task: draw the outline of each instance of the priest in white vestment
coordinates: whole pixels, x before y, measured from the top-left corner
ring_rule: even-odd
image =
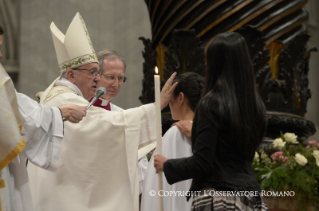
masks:
[[[126,67],[126,63],[123,57],[117,52],[113,50],[105,49],[97,53],[100,68],[100,72],[101,80],[98,82],[98,86],[106,87],[105,88],[107,92],[96,101],[93,105],[110,111],[123,111],[123,109],[110,102],[116,97],[120,90],[123,85],[127,79],[125,76]],[[148,164],[148,160],[145,155],[140,159],[138,159],[139,177],[139,193],[142,194],[143,184]]]
[[[62,144],[61,156],[58,166],[58,170],[54,173],[44,171],[32,165],[27,166],[30,177],[31,190],[34,197],[35,210],[40,211],[96,211],[108,211],[123,210],[138,211],[138,184],[137,151],[141,147],[155,141],[155,104],[149,104],[119,112],[112,112],[92,106],[87,111],[87,115],[77,126],[65,122],[65,134]],[[88,100],[94,96],[97,88],[97,84],[100,79],[98,61],[82,17],[77,13],[70,25],[65,35],[52,23],[51,30],[60,68],[61,75],[50,85],[42,95],[40,102],[46,105],[59,106],[67,104],[88,105]],[[167,106],[171,91],[162,91],[161,96],[161,108]],[[166,84],[171,85],[175,74],[173,74]],[[176,87],[174,83],[172,90]]]
[[[16,92],[11,79],[5,71],[0,63],[0,100],[1,104],[0,109],[0,210],[9,211],[33,211],[32,200],[26,166],[26,157],[31,162],[40,167],[47,170],[53,171],[57,169],[63,133],[63,124],[60,109],[41,105],[23,94]],[[79,109],[79,113],[74,109],[75,114],[72,118],[78,122],[85,114],[85,110],[77,105],[72,108]],[[61,110],[65,111],[65,107]]]

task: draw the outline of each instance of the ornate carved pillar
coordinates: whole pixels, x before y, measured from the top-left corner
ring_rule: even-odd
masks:
[[[267,137],[277,137],[280,130],[284,132],[294,132],[298,135],[300,140],[304,140],[316,131],[314,124],[304,118],[306,112],[307,102],[311,95],[308,85],[308,66],[310,54],[315,48],[308,50],[305,47],[309,37],[306,33],[306,27],[303,23],[308,19],[308,13],[303,7],[307,2],[307,0],[286,1],[282,0],[265,0],[261,1],[245,0],[200,0],[196,1],[174,0],[163,1],[159,0],[144,0],[149,11],[152,28],[152,40],[142,39],[145,46],[144,59],[145,57],[143,89],[141,99],[142,103],[148,103],[154,100],[150,76],[154,74],[154,66],[158,65],[163,84],[172,71],[180,73],[192,71],[205,75],[204,48],[217,34],[228,31],[237,31],[244,36],[248,44],[255,72],[256,83],[260,94],[267,108],[269,119]]]

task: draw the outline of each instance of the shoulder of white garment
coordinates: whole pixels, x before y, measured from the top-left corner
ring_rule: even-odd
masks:
[[[122,108],[111,103],[110,102],[111,107],[111,111],[123,111],[123,109]]]
[[[177,126],[173,126],[169,128],[166,132],[163,137],[163,142],[166,141],[171,141],[169,142],[175,141],[175,139],[171,140],[169,140],[169,137],[183,136],[181,132],[180,131]]]
[[[187,137],[183,135],[176,125],[175,125],[171,127],[170,127],[164,135],[163,137],[163,141],[169,138],[170,137],[174,136],[175,137],[179,137],[185,139],[187,139]],[[169,140],[167,141],[171,141],[173,140]],[[192,121],[191,122],[192,124]]]
[[[59,107],[63,105],[72,104],[74,104],[82,106],[86,106],[90,103],[87,100],[80,96],[79,96],[73,92],[62,92],[64,93],[59,93],[59,94],[53,97],[49,100],[44,102],[45,105],[55,106]],[[90,110],[92,108],[91,106]]]
[[[163,155],[167,153],[168,153],[176,148],[176,149],[180,147],[182,148],[182,145],[186,144],[187,146],[189,145],[190,147],[191,143],[191,140],[182,134],[180,130],[179,130],[177,126],[172,126],[164,135],[162,139],[163,147]],[[173,147],[174,146],[176,147]]]
[[[72,93],[74,95],[78,96],[76,92],[68,87],[64,86],[56,86],[54,87],[53,87],[49,94],[46,97],[44,101],[44,103],[47,103],[58,96],[62,94]]]

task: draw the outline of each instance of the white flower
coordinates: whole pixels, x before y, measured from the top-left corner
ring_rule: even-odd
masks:
[[[317,159],[319,159],[319,150],[314,150],[313,152],[313,156]]]
[[[314,158],[315,156],[316,162],[316,164],[319,168],[319,150],[314,150],[313,153]]]
[[[285,133],[284,136],[285,140],[287,143],[298,144],[299,142],[297,140],[297,136],[293,133]]]
[[[286,142],[282,142],[284,141],[280,138],[278,138],[274,140],[272,144],[273,144],[273,147],[280,150],[285,146]]]
[[[259,156],[259,155],[256,151],[255,154],[253,161],[257,163],[260,161]]]
[[[295,158],[296,162],[300,165],[303,166],[307,163],[307,159],[302,155],[300,153],[296,153]]]

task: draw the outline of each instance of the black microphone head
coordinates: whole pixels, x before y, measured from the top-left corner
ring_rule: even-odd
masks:
[[[99,97],[106,94],[106,90],[105,87],[99,87],[97,90],[96,96],[100,96]]]

